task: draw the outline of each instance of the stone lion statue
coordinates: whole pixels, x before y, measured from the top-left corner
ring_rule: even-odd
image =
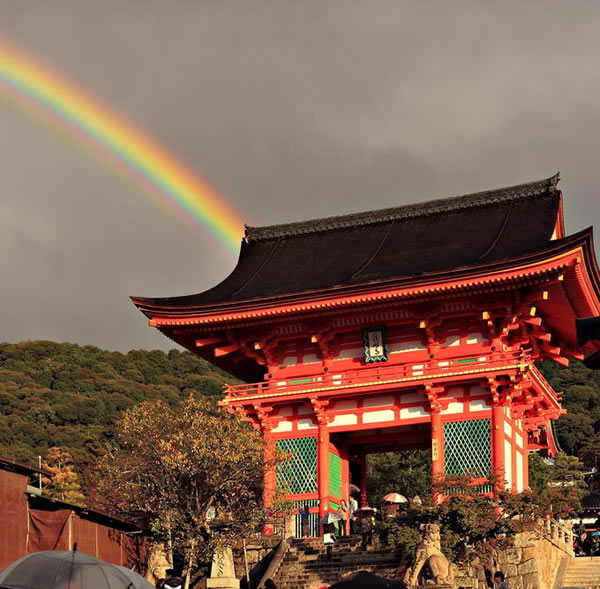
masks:
[[[431,576],[436,584],[452,585],[454,581],[455,571],[455,567],[451,565],[441,551],[440,546],[440,530],[438,524],[424,524],[420,527],[423,533],[423,539],[417,546],[414,566],[407,571],[406,582],[411,586],[422,584],[425,570],[429,569]]]

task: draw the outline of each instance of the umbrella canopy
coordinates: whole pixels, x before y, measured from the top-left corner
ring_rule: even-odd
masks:
[[[600,536],[600,531],[595,531],[594,533],[593,531],[591,535],[594,536]]]
[[[374,516],[378,509],[367,506],[365,506],[355,511],[353,515],[359,518],[364,517],[370,517]]]
[[[359,493],[361,490],[358,486],[354,484],[350,484],[349,487],[349,492],[352,493]]]
[[[342,515],[340,513],[334,512],[329,512],[322,518],[321,523],[326,524],[330,524],[336,521],[340,521],[342,519]]]
[[[368,571],[360,571],[329,586],[329,589],[407,589],[407,586],[402,582],[378,576]]]
[[[408,502],[407,498],[403,495],[396,492],[395,492],[387,494],[383,498],[384,500],[391,503],[406,503]]]
[[[5,589],[135,589],[135,584],[122,572],[115,566],[93,557],[79,552],[61,551],[45,551],[30,554],[23,557],[14,562],[0,573],[0,588]]]
[[[143,577],[137,573],[125,567],[121,566],[115,567],[123,573],[123,574],[127,576],[129,580],[133,583],[133,587],[130,589],[155,589],[155,586],[150,583]]]

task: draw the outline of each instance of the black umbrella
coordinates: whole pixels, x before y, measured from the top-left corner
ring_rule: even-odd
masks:
[[[407,589],[407,586],[403,582],[381,577],[367,571],[361,571],[345,578],[329,586],[329,589]]]
[[[0,573],[0,588],[5,589],[135,589],[136,585],[122,572],[115,566],[83,553],[66,551],[46,551],[29,554],[14,562]]]

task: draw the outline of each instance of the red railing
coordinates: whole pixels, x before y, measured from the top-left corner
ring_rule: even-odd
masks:
[[[272,379],[253,384],[224,385],[225,396],[230,399],[263,395],[275,395],[279,391],[287,394],[316,392],[374,385],[396,385],[406,382],[466,375],[471,373],[492,372],[529,363],[520,352],[499,355],[492,353],[478,355],[477,357],[463,357],[444,360],[434,360],[418,364],[410,364],[378,365],[359,369],[336,372],[332,370],[315,375],[285,379]]]

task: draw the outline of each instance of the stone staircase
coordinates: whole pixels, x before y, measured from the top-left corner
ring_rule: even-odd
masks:
[[[562,581],[562,589],[600,589],[600,557],[574,557],[569,559]]]
[[[398,553],[380,550],[360,551],[360,536],[350,536],[337,539],[331,561],[326,560],[326,551],[321,538],[307,538],[291,540],[291,545],[276,574],[274,580],[279,589],[316,589],[322,586],[331,584],[350,574],[363,570],[367,570],[384,577],[394,578],[400,557]]]

